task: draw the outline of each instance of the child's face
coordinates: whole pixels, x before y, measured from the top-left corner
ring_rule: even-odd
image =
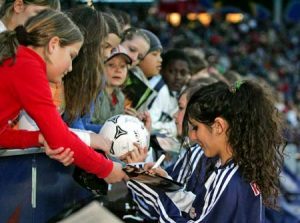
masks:
[[[182,136],[182,125],[185,112],[187,104],[187,96],[186,94],[182,94],[178,101],[178,111],[175,113],[174,118],[175,116],[175,121],[177,129],[177,134],[178,136]]]
[[[47,68],[47,75],[49,82],[56,83],[54,84],[59,84],[62,82],[62,78],[69,72],[72,71],[72,60],[77,56],[82,45],[82,42],[78,42],[73,44],[62,47],[60,46],[59,39],[58,37],[53,37],[50,41],[48,45],[48,50],[46,62]]]
[[[121,39],[120,38],[120,37],[113,33],[109,33],[102,46],[103,50],[103,53],[104,61],[110,56],[111,52],[111,50],[119,45]]]
[[[132,60],[132,67],[137,66],[142,59],[144,58],[150,47],[148,43],[147,43],[145,39],[139,36],[135,36],[132,40],[126,40],[120,44],[127,49],[128,53],[128,54]]]
[[[188,64],[186,61],[182,60],[176,60],[174,61],[169,63],[162,72],[162,74],[170,90],[180,92],[180,91],[185,84],[187,84],[191,76]]]
[[[25,4],[21,1],[18,1],[18,2],[13,5],[15,5],[14,10],[15,14],[14,12],[15,20],[17,25],[22,25],[31,17],[36,15],[41,11],[50,7],[46,6],[42,6],[29,4]]]
[[[105,63],[105,74],[108,86],[116,87],[120,87],[125,81],[127,76],[127,64],[124,57],[121,55],[117,55]]]
[[[215,132],[213,128],[207,125],[197,121],[193,119],[189,120],[189,126],[188,135],[190,139],[191,140],[198,143],[200,145],[204,152],[207,157],[214,157],[218,155],[219,155],[218,145],[217,144],[218,140],[217,140]]]
[[[146,77],[148,77],[148,78],[153,76],[158,75],[161,69],[162,58],[161,57],[161,51],[159,50],[155,51],[153,51],[147,54],[141,62],[140,60],[139,66],[142,70]]]

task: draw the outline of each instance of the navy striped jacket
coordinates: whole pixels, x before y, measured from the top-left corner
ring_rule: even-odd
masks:
[[[186,215],[182,214],[181,206],[180,202],[184,203],[186,198],[182,196],[182,201],[178,200],[177,203],[173,202],[167,194],[161,191],[152,189],[144,184],[132,181],[128,182],[128,186],[134,191],[136,198],[137,196],[138,205],[142,213],[147,214],[155,211],[158,215],[159,222],[182,223],[197,223],[261,223],[265,222],[264,209],[261,196],[257,186],[253,184],[245,182],[241,176],[239,171],[239,167],[231,161],[226,165],[216,168],[214,172],[209,177],[205,184],[206,191],[204,195],[202,194],[196,196],[192,202],[191,202]],[[149,218],[153,218],[158,216],[150,215]],[[189,199],[188,195],[186,199]]]

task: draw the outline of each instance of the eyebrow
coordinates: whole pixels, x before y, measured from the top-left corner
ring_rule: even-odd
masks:
[[[72,51],[71,53],[72,59],[76,58],[77,57],[79,52],[75,51]]]
[[[188,122],[188,123],[192,125],[196,125],[197,124],[193,123],[197,121],[193,121],[189,119]]]
[[[129,45],[129,48],[132,50],[138,51],[138,47],[137,47],[133,45]]]

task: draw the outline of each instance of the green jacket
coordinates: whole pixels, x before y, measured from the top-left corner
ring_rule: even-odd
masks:
[[[104,90],[99,96],[96,100],[95,105],[94,112],[92,116],[92,123],[97,124],[104,124],[105,121],[109,118],[116,115],[125,113],[124,112],[124,95],[120,89],[116,88],[113,93],[115,97],[116,101],[116,104],[113,104],[113,98]]]

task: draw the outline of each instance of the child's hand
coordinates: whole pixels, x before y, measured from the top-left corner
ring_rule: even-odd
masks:
[[[151,163],[153,162],[149,163],[145,163],[144,168],[147,171],[152,174],[154,174],[164,177],[169,177],[168,173],[163,169],[160,167],[159,167],[152,169],[152,167],[153,167],[155,163]]]
[[[150,113],[147,111],[143,112],[139,112],[137,115],[137,119],[138,118],[143,122],[149,133],[151,132],[151,127],[152,123]]]
[[[46,155],[47,155],[52,159],[56,160],[60,162],[65,166],[69,166],[70,165],[74,162],[74,157],[73,159],[74,152],[69,148],[65,149],[62,147],[58,147],[60,148],[54,149],[54,150],[49,147],[45,140],[44,141],[44,146]]]
[[[145,146],[145,148],[143,148],[139,145],[138,144],[134,144],[135,148],[131,151],[124,155],[118,158],[121,158],[119,159],[127,163],[131,163],[144,162],[147,156],[148,150]]]
[[[112,141],[106,138],[99,134],[93,133],[90,134],[91,142],[91,147],[95,149],[101,150],[106,154],[108,154],[110,151],[112,145]]]
[[[123,180],[129,180],[128,176],[127,175],[122,169],[122,165],[119,163],[113,162],[113,168],[110,174],[105,178],[103,179],[108,183],[114,183],[119,182]]]
[[[148,111],[142,112],[138,112],[134,109],[129,107],[126,107],[125,110],[125,114],[126,114],[136,117],[142,121],[149,132],[151,132],[151,126],[152,122],[151,121],[151,117]]]
[[[125,107],[125,111],[124,109],[125,114],[130,115],[136,117],[137,117],[138,113],[134,108],[129,107]]]

